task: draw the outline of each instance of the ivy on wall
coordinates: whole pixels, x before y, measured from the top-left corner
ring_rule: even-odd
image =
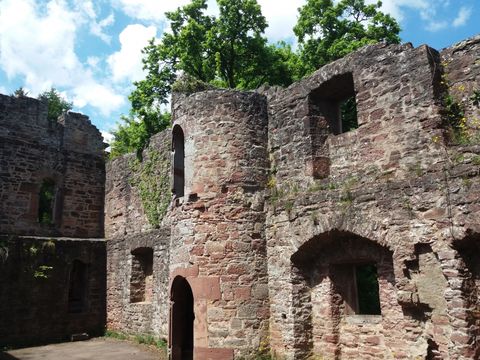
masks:
[[[170,171],[170,161],[155,150],[149,150],[142,161],[135,159],[130,162],[130,168],[133,175],[131,181],[131,185],[136,188],[139,194],[145,214],[150,225],[155,228],[158,228],[166,213],[171,199],[170,179],[169,175]]]

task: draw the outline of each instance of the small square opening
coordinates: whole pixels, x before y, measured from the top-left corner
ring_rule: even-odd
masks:
[[[323,83],[315,90],[310,94],[310,103],[313,115],[318,115],[324,118],[328,125],[330,132],[336,135],[350,131],[358,128],[358,119],[357,106],[353,78],[352,73],[347,73],[338,75]]]

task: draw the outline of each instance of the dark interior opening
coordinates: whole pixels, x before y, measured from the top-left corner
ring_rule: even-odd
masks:
[[[48,225],[54,223],[54,212],[55,190],[55,182],[51,179],[44,179],[41,185],[39,193],[38,212],[38,219],[39,223]]]
[[[313,114],[319,114],[326,119],[331,133],[336,134],[340,134],[358,128],[358,123],[357,108],[353,77],[351,73],[347,73],[335,76],[320,85],[317,89],[313,91],[310,97],[310,101],[311,109]]]
[[[132,303],[141,302],[151,302],[153,295],[153,248],[139,248],[132,251],[132,266],[130,286],[130,300]]]
[[[171,336],[171,348],[172,360],[193,360],[194,336],[194,321],[195,317],[194,312],[194,300],[192,290],[187,280],[184,277],[178,276],[173,281],[171,292],[171,322],[170,326]]]
[[[378,280],[377,275],[377,269],[375,265],[371,264],[366,264],[364,265],[359,265],[355,266],[355,273],[358,303],[358,314],[377,315],[381,315]]]
[[[173,169],[173,188],[172,190],[176,197],[184,197],[185,177],[185,161],[184,138],[184,134],[181,126],[175,125],[172,132]]]
[[[80,313],[86,311],[87,295],[87,265],[79,260],[74,260],[71,268],[69,282],[68,305],[68,313]]]

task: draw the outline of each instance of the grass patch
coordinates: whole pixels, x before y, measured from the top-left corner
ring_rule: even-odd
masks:
[[[125,333],[107,329],[104,335],[105,337],[110,338],[121,340],[126,340],[136,342],[136,343],[155,347],[159,349],[166,349],[167,345],[167,341],[165,339],[156,337],[151,334],[140,334],[130,335]]]

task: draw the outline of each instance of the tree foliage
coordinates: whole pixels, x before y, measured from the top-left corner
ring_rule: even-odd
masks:
[[[306,4],[299,9],[299,19],[293,30],[299,41],[302,72],[307,74],[332,61],[338,59],[363,46],[377,42],[396,43],[400,42],[399,32],[400,28],[395,19],[388,15],[384,14],[379,10],[381,6],[380,0],[374,4],[366,5],[364,0],[342,0],[336,4],[331,0],[308,0]]]
[[[189,4],[166,14],[170,27],[158,44],[152,39],[143,51],[143,67],[146,72],[146,78],[134,83],[135,88],[129,97],[132,106],[130,116],[121,118],[123,122],[114,133],[112,157],[134,150],[138,153],[148,144],[149,137],[169,126],[170,117],[162,110],[168,102],[172,87],[180,72],[194,77],[202,82],[222,87],[242,89],[254,89],[264,84],[286,86],[330,61],[337,59],[362,46],[380,41],[399,43],[399,26],[393,18],[380,12],[381,2],[367,6],[363,0],[342,0],[336,4],[331,0],[309,0],[299,9],[300,17],[294,30],[299,42],[299,51],[295,53],[287,43],[269,44],[264,34],[267,24],[257,0],[217,0],[220,13],[217,17],[206,15],[207,0],[192,0]]]
[[[14,91],[11,95],[12,96],[19,98],[26,97],[28,96],[28,92],[22,87],[20,87]]]
[[[61,95],[56,89],[52,87],[51,89],[40,94],[39,93],[38,99],[48,102],[48,116],[47,116],[49,120],[55,122],[59,116],[73,108],[73,103],[68,101],[64,99]]]

